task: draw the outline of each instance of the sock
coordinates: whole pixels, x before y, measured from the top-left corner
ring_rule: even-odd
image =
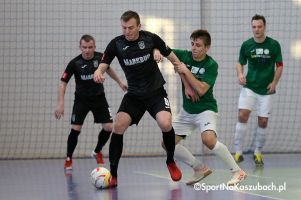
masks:
[[[234,141],[235,149],[236,153],[242,154],[242,135],[245,135],[247,131],[247,123],[243,123],[237,122],[236,126],[235,137],[235,143]]]
[[[217,141],[214,148],[213,147],[212,152],[216,154],[224,163],[230,167],[230,171],[232,172],[236,172],[236,171],[240,170],[240,167],[239,167],[230,153],[228,149],[224,144]]]
[[[72,157],[72,156],[76,147],[76,146],[78,142],[78,137],[80,133],[80,131],[77,131],[73,129],[72,128],[68,137],[67,144],[67,157],[73,158]]]
[[[197,160],[191,152],[185,147],[181,144],[177,144],[175,147],[175,150],[174,157],[178,160],[185,163],[186,164],[191,167],[194,168],[201,166],[203,164],[198,160]]]
[[[119,161],[121,157],[123,148],[123,135],[115,134],[117,133],[112,133],[111,139],[109,147],[109,156],[110,164],[111,174],[112,176],[117,177],[117,172]]]
[[[98,138],[98,142],[96,147],[94,151],[95,153],[99,153],[102,149],[103,147],[106,143],[110,137],[111,131],[107,131],[103,129],[99,132]]]
[[[174,162],[174,158],[175,144],[175,133],[173,127],[170,131],[166,132],[162,132],[163,134],[163,141],[166,149],[167,155],[167,157],[166,164],[170,164],[170,163]]]
[[[256,139],[255,137],[256,148],[254,154],[261,153],[261,152],[266,140],[266,128],[257,127],[256,132]]]

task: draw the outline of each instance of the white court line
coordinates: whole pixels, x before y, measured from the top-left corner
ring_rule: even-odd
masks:
[[[286,200],[284,199],[278,198],[265,195],[264,195],[253,193],[248,192],[244,191],[237,190],[233,190],[231,191],[242,193],[251,195],[256,196],[267,198],[273,199],[276,200]],[[169,177],[163,176],[158,174],[146,172],[138,171],[134,171],[134,173],[139,174],[150,176],[163,179],[171,180],[171,178]],[[227,172],[228,174],[228,170],[216,170],[214,171]],[[262,176],[249,175],[248,176],[260,177]],[[182,180],[178,182],[185,183],[185,182],[186,181]],[[270,178],[272,177],[268,177],[266,178]],[[189,187],[188,185],[187,187]]]

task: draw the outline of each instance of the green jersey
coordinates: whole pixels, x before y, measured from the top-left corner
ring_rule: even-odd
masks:
[[[205,82],[210,86],[208,90],[204,95],[200,97],[199,101],[193,103],[190,99],[186,98],[184,90],[185,89],[183,83],[182,85],[183,107],[185,111],[191,114],[197,114],[209,110],[216,112],[218,112],[217,104],[213,94],[213,87],[215,83],[217,77],[218,71],[218,65],[216,61],[212,58],[210,56],[206,55],[205,59],[201,61],[197,61],[193,60],[192,53],[191,51],[177,49],[173,49],[173,51],[179,59],[180,61],[184,63],[194,76],[194,77],[200,81]]]
[[[240,65],[244,65],[248,63],[248,70],[246,78],[246,84],[244,87],[248,88],[255,92],[255,93],[263,95],[267,95],[268,91],[267,86],[273,81],[275,72],[275,63],[282,62],[282,57],[280,44],[275,40],[267,36],[263,43],[256,43],[253,37],[243,42],[240,50],[239,61]]]

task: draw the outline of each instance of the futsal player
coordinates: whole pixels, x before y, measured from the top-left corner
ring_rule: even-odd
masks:
[[[209,168],[194,157],[192,153],[184,146],[179,142],[197,130],[201,137],[202,143],[221,159],[228,167],[232,173],[232,177],[228,184],[229,185],[235,185],[245,179],[247,175],[235,162],[227,147],[217,139],[217,125],[218,106],[213,94],[213,89],[218,73],[218,63],[210,56],[207,53],[211,45],[211,36],[207,30],[199,29],[194,31],[193,31],[190,37],[191,43],[191,50],[172,49],[173,51],[182,63],[176,66],[175,68],[177,72],[184,75],[184,79],[188,82],[198,95],[200,99],[193,100],[185,95],[185,87],[182,87],[183,106],[173,122],[176,136],[175,141],[176,145],[175,152],[175,158],[185,163],[194,169],[194,175],[192,179],[187,182],[187,185],[191,185],[198,182],[213,172]]]
[[[128,92],[124,95],[113,125],[113,131],[110,142],[109,153],[110,166],[112,177],[110,181],[110,186],[113,187],[117,186],[117,170],[123,147],[123,134],[130,125],[134,124],[138,124],[145,112],[148,111],[155,120],[162,132],[163,142],[166,148],[167,156],[166,164],[172,180],[179,181],[182,175],[174,160],[175,136],[171,121],[171,113],[170,104],[165,90],[163,86],[165,82],[156,62],[153,56],[153,49],[156,48],[173,63],[180,62],[175,55],[160,37],[153,33],[141,30],[140,18],[137,12],[131,11],[125,11],[121,17],[121,25],[123,34],[112,39],[106,48],[105,52],[98,69],[94,72],[94,80],[97,82],[104,82],[104,72],[115,57],[117,57],[121,67],[125,74],[128,84]]]
[[[112,131],[112,121],[113,121],[110,109],[104,93],[104,88],[102,83],[96,83],[93,81],[94,71],[97,69],[103,54],[95,51],[96,47],[95,40],[91,35],[83,35],[80,40],[80,46],[81,54],[72,59],[67,66],[61,78],[61,83],[59,87],[58,98],[58,102],[54,113],[56,118],[60,119],[64,113],[64,98],[67,85],[72,76],[74,75],[76,85],[75,96],[71,120],[71,130],[67,142],[67,153],[64,167],[67,171],[72,169],[72,156],[78,142],[78,138],[85,118],[90,110],[93,114],[95,123],[102,123],[102,128],[98,136],[98,142],[95,149],[92,153],[92,156],[95,157],[98,164],[102,164],[104,163],[101,151],[109,138]],[[122,82],[112,68],[107,68],[106,72],[119,84],[123,91],[127,91],[127,85]]]
[[[252,17],[251,24],[253,33],[253,37],[243,42],[243,43],[240,49],[239,59],[236,66],[238,82],[243,86],[240,93],[238,107],[238,121],[236,125],[235,138],[235,150],[236,152],[234,156],[236,162],[241,162],[245,159],[243,157],[242,144],[243,138],[246,134],[247,130],[247,123],[251,112],[255,107],[257,108],[258,124],[255,134],[255,144],[256,146],[253,157],[256,165],[263,165],[262,149],[265,143],[266,137],[266,131],[271,111],[273,97],[274,95],[283,70],[283,63],[281,49],[279,42],[265,34],[266,28],[266,21],[264,16],[260,15],[256,15]],[[248,62],[248,68],[246,77],[244,73],[244,67]]]

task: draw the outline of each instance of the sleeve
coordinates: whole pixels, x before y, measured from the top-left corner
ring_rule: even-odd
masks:
[[[116,43],[114,38],[107,46],[105,52],[104,52],[100,63],[104,63],[110,65],[113,60],[117,54],[116,51],[117,47],[116,49]]]
[[[167,56],[171,53],[172,50],[171,50],[159,36],[155,34],[153,34],[154,48],[155,48],[159,49],[162,55],[166,57]]]
[[[61,81],[68,83],[74,73],[74,69],[75,63],[72,61],[74,60],[70,61],[61,77]]]
[[[275,50],[276,48],[275,62],[278,63],[282,63],[283,62],[281,48],[280,44],[277,42],[276,41],[276,46]]]
[[[204,83],[205,82],[212,87],[215,83],[218,73],[218,64],[216,62],[212,62],[212,64],[207,68],[206,73],[203,79]]]
[[[244,43],[243,43],[240,49],[239,55],[239,59],[238,62],[242,65],[246,65],[247,63],[247,58],[245,54],[245,47]]]

